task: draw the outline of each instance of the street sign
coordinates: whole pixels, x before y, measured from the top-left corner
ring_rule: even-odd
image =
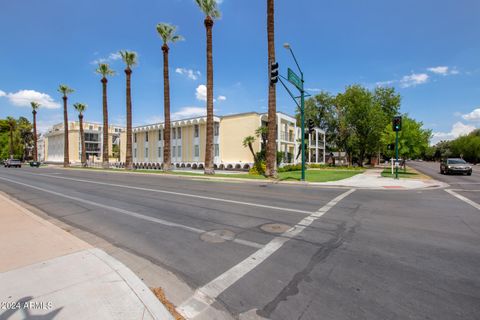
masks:
[[[298,90],[303,91],[303,87],[302,82],[300,78],[294,71],[289,68],[288,69],[288,81],[297,87]]]

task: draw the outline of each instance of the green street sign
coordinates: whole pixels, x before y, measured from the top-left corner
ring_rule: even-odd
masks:
[[[298,88],[300,91],[304,91],[303,90],[302,82],[300,78],[294,71],[289,68],[288,69],[288,81]]]

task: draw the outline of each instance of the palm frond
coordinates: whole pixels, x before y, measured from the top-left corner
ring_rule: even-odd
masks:
[[[122,59],[127,66],[129,68],[136,65],[137,63],[137,53],[133,51],[130,51],[124,50],[119,52],[122,58]]]
[[[216,0],[196,0],[196,2],[200,9],[205,15],[210,17],[214,19],[217,19],[221,17],[221,14],[218,8],[218,4]]]
[[[175,42],[185,39],[181,36],[176,34],[177,28],[177,26],[172,25],[168,23],[159,23],[156,28],[159,35],[162,39],[164,44],[168,44],[170,42]]]
[[[65,96],[67,96],[69,94],[74,92],[74,90],[66,85],[65,84],[61,84],[57,90]]]
[[[76,111],[81,115],[84,113],[87,107],[87,105],[80,103],[75,103],[73,106]]]
[[[39,109],[40,105],[38,102],[32,102],[30,103],[33,111],[35,111]]]
[[[115,71],[111,69],[110,68],[108,64],[104,63],[99,63],[98,68],[94,71],[99,74],[106,78],[107,76],[111,76],[115,75]]]

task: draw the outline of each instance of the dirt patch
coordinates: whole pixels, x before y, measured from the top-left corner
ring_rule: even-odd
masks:
[[[176,320],[186,320],[185,318],[176,311],[176,307],[167,299],[165,294],[162,288],[151,288],[152,291],[155,295],[167,309],[173,316]]]

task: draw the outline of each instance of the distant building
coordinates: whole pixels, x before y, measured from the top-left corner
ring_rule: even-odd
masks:
[[[39,150],[43,147],[42,155],[43,161],[49,163],[63,163],[64,159],[64,123],[56,124],[44,134],[43,138],[42,147],[39,146]],[[101,162],[103,149],[103,124],[85,122],[83,125],[84,130],[86,154],[88,162]],[[79,122],[69,122],[69,157],[72,164],[80,163],[82,148],[81,144]],[[126,147],[120,144],[121,138],[121,134],[124,134],[124,128],[119,126],[110,125],[108,130],[109,140],[109,152],[110,162],[118,162],[119,158],[113,158],[113,147],[115,144],[119,148]]]

